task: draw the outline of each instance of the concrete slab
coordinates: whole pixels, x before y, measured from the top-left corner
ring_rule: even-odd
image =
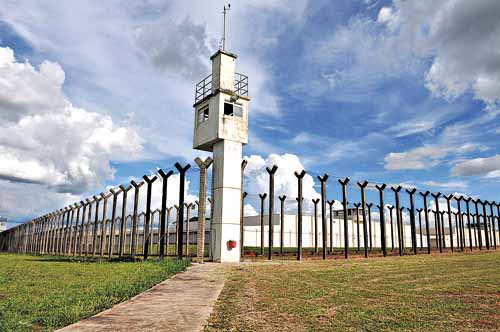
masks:
[[[73,331],[93,332],[106,331],[188,331],[201,331],[224,285],[224,273],[225,266],[217,263],[194,264],[185,271],[128,300],[94,316],[71,325],[59,330],[64,332]]]

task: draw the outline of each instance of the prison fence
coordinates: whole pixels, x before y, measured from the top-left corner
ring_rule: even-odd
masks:
[[[496,249],[499,238],[500,204],[493,201],[453,194],[447,195],[397,184],[393,185],[312,173],[301,170],[294,172],[295,184],[292,192],[280,184],[276,185],[276,176],[290,176],[280,173],[276,164],[266,168],[266,192],[251,192],[255,179],[246,176],[242,187],[240,220],[241,228],[239,239],[241,256],[258,256],[270,259],[277,255],[302,259],[305,255],[325,259],[335,257],[347,258],[351,255],[370,256],[409,255]],[[176,163],[172,170],[159,170],[154,174],[144,175],[140,181],[133,180],[128,184],[124,184],[29,221],[0,233],[0,250],[11,252],[79,256],[95,256],[111,258],[138,257],[196,257],[200,262],[210,257],[211,245],[210,225],[214,202],[211,197],[211,188],[207,189],[211,159],[203,160],[196,158],[197,168]],[[198,193],[186,199],[186,178],[189,173],[198,184]],[[177,194],[177,201],[172,205],[168,198],[169,180],[178,176],[174,190]],[[318,192],[309,190],[304,196],[304,181],[305,177],[316,178]],[[241,163],[241,174],[244,175],[247,161]],[[245,212],[247,206],[251,206],[254,210]]]

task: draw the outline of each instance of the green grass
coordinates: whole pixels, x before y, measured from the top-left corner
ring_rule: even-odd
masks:
[[[145,290],[178,272],[183,271],[187,265],[189,261],[157,260],[130,262],[90,260],[63,257],[37,256],[14,254],[0,254],[0,331],[52,331],[97,313],[129,298]]]
[[[233,268],[209,321],[206,332],[225,331],[379,331],[500,331],[500,252],[406,256],[402,257],[318,261],[310,260],[301,262],[285,261],[266,264],[253,263]]]

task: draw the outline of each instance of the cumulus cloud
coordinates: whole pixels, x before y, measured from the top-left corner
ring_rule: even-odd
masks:
[[[37,68],[27,62],[17,62],[13,51],[9,48],[0,48],[0,179],[6,180],[12,183],[24,183],[33,185],[21,185],[12,193],[40,193],[46,189],[47,203],[52,199],[62,201],[73,194],[80,194],[101,185],[104,181],[113,177],[114,171],[110,165],[110,160],[129,160],[138,154],[142,148],[143,140],[132,127],[116,125],[110,116],[75,107],[65,96],[62,90],[65,74],[60,65],[53,62],[45,61]],[[8,214],[12,214],[12,210],[4,206]],[[40,185],[38,190],[33,189],[35,185]],[[38,208],[42,209],[44,205],[40,204]],[[8,205],[15,210],[15,206]]]
[[[384,159],[385,163],[384,168],[391,171],[398,170],[415,170],[431,168],[441,164],[446,157],[450,155],[457,155],[473,151],[479,148],[474,144],[464,144],[457,147],[453,146],[435,145],[427,145],[404,152],[392,152],[386,155]]]
[[[408,43],[413,54],[417,56],[431,59],[431,65],[425,77],[427,87],[434,95],[452,99],[462,95],[467,92],[472,92],[475,98],[483,101],[490,106],[500,101],[500,63],[498,59],[498,45],[500,41],[500,2],[493,0],[480,1],[454,0],[436,2],[432,1],[394,1],[393,6],[382,8],[379,13],[379,22],[392,25],[392,34],[388,37]]]
[[[469,159],[458,162],[452,169],[452,174],[456,176],[483,176],[489,178],[500,178],[500,156],[498,154],[490,157]]]

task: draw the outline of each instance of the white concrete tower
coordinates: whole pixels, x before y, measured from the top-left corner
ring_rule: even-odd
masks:
[[[194,137],[193,148],[200,150],[213,152],[213,220],[211,220],[211,257],[214,262],[240,262],[240,211],[242,146],[248,143],[248,77],[235,72],[235,65],[236,55],[220,49],[211,57],[212,63],[212,74],[196,85],[195,102]],[[236,248],[231,248],[227,243],[232,240],[236,242]]]

